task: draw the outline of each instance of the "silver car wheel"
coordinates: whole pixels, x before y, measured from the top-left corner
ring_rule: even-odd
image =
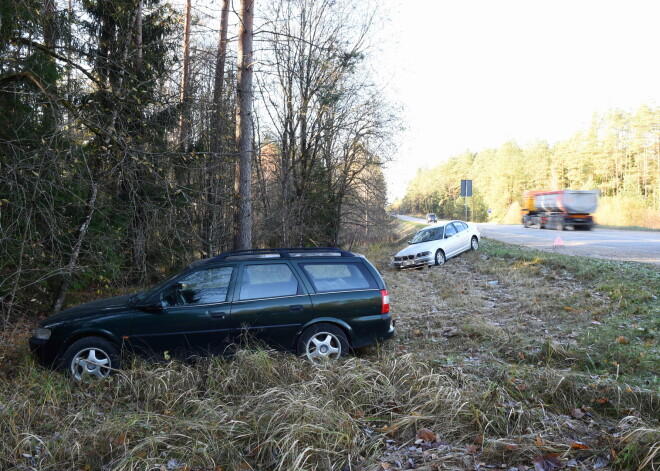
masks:
[[[99,348],[90,347],[81,350],[74,355],[70,365],[71,372],[74,377],[79,380],[86,376],[92,376],[100,378],[106,378],[111,372],[111,360],[108,354]]]
[[[445,263],[446,259],[445,255],[443,251],[439,249],[439,250],[436,251],[435,258],[435,265],[437,266],[442,265]]]
[[[477,238],[478,237],[473,237],[471,241],[471,249],[474,251],[478,250],[479,246],[479,242]]]
[[[333,334],[328,332],[320,332],[313,335],[307,342],[305,348],[305,355],[310,361],[317,364],[324,361],[338,359],[342,353],[341,341]]]

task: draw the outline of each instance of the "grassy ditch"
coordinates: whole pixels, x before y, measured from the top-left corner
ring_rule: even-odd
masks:
[[[314,367],[291,355],[256,349],[242,351],[233,358],[202,359],[193,364],[132,362],[132,366],[105,381],[77,383],[35,364],[24,346],[26,335],[19,330],[0,348],[0,469],[78,470],[281,470],[488,469],[552,469],[556,463],[570,469],[658,469],[660,462],[658,371],[658,300],[652,296],[660,291],[658,273],[644,265],[608,262],[536,251],[484,240],[481,249],[449,260],[443,267],[399,272],[389,267],[390,257],[410,236],[402,232],[400,241],[358,248],[377,264],[387,281],[398,333],[391,341],[325,367]]]

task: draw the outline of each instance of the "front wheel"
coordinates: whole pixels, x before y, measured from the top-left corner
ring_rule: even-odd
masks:
[[[471,249],[474,251],[478,250],[479,246],[479,242],[477,237],[475,236],[473,236],[471,242]]]
[[[119,368],[120,364],[120,358],[119,351],[114,344],[105,339],[98,337],[88,337],[77,340],[66,351],[63,358],[63,367],[67,369],[75,379],[80,380],[86,377],[106,378],[115,370]]]
[[[307,328],[302,334],[298,342],[298,354],[304,356],[310,361],[315,364],[320,364],[326,361],[335,360],[348,354],[349,347],[349,343],[345,333],[338,327],[334,325],[326,323],[320,323]]]
[[[436,252],[435,257],[435,265],[438,266],[442,265],[446,262],[446,258],[444,253],[442,250],[438,249]]]

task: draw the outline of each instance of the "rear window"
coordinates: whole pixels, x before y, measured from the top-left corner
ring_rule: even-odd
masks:
[[[266,265],[249,265],[245,266],[242,278],[239,299],[244,300],[290,296],[298,295],[299,289],[298,282],[288,265],[284,264],[268,264]]]
[[[301,263],[300,266],[307,275],[313,285],[316,292],[327,292],[370,289],[377,289],[377,284],[373,277],[361,263]]]

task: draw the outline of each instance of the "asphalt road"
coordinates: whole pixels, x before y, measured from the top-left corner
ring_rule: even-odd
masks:
[[[579,255],[618,260],[651,263],[660,265],[660,232],[632,231],[594,228],[590,231],[560,231],[544,229],[525,228],[521,225],[508,225],[484,223],[477,225],[482,236],[509,243],[574,255]],[[425,223],[424,219],[400,215],[400,219],[413,222]]]

